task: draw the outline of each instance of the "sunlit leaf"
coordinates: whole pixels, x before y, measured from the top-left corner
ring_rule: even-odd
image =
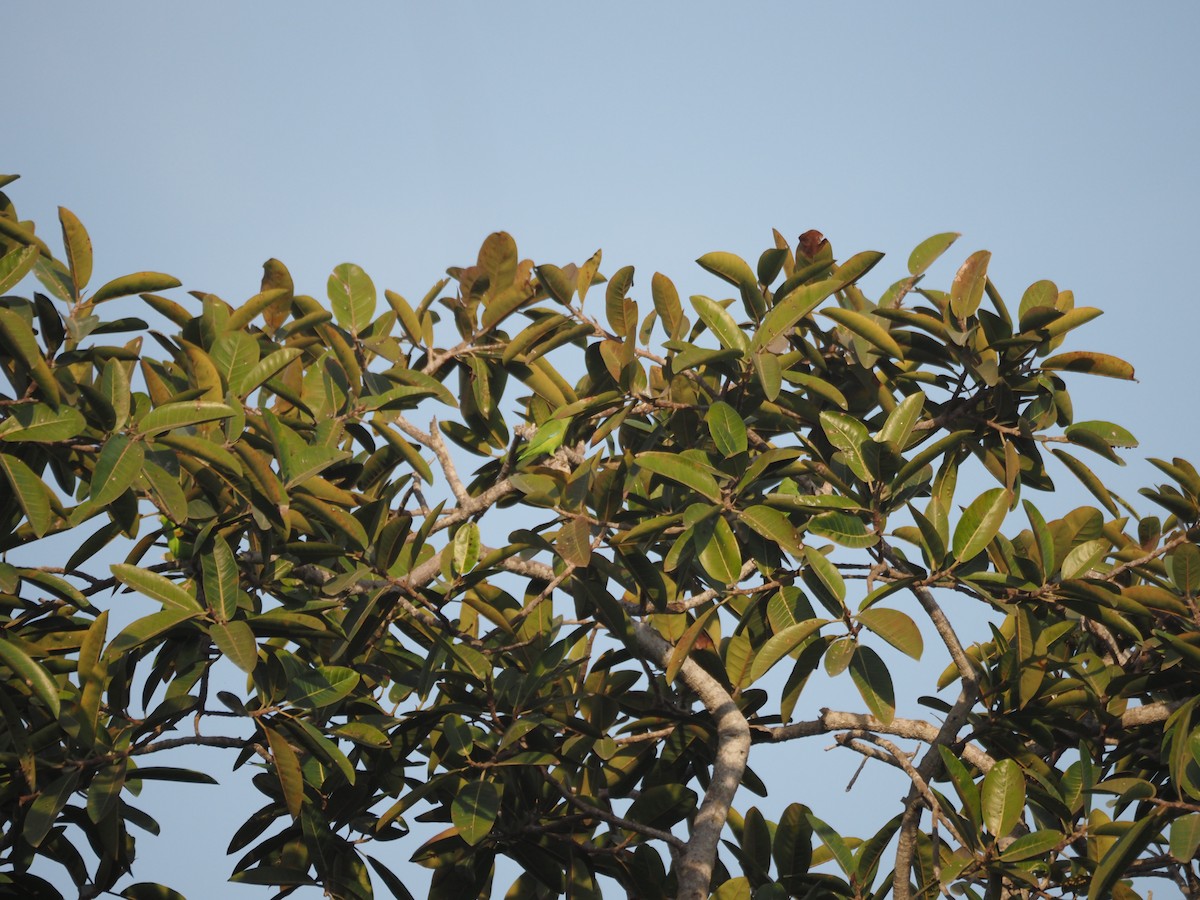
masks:
[[[984,822],[992,836],[1003,837],[1010,833],[1022,816],[1026,797],[1026,781],[1018,763],[1011,759],[1001,759],[995,764],[985,777],[981,789],[981,801]]]
[[[967,507],[955,529],[952,540],[952,551],[956,560],[963,562],[971,559],[985,549],[999,531],[1012,500],[1012,493],[1002,488],[994,488],[983,493]]]

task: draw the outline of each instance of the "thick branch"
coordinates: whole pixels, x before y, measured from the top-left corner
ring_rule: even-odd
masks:
[[[837,731],[862,731],[922,741],[931,744],[937,741],[942,730],[929,721],[894,717],[888,724],[871,715],[822,709],[817,720],[795,722],[785,726],[752,728],[751,738],[754,743],[775,743]],[[982,750],[972,744],[965,744],[960,751],[964,760],[985,774],[995,765],[995,760]]]
[[[905,800],[905,809],[899,832],[893,883],[893,900],[912,900],[909,879],[916,847],[916,833],[920,823],[921,807],[918,801],[922,797],[918,784],[914,781]],[[970,684],[965,683],[958,699],[946,718],[916,770],[926,785],[932,780],[942,764],[939,746],[949,746],[956,742],[958,733],[967,721],[969,713],[978,699],[977,681],[972,680]]]
[[[703,900],[708,897],[718,842],[735,794],[744,773],[751,741],[749,725],[730,694],[721,684],[692,660],[686,659],[680,670],[680,675],[691,690],[695,692],[717,725],[718,743],[710,784],[693,822],[691,835],[678,864],[679,877],[678,900]],[[634,635],[642,651],[661,666],[667,666],[674,647],[647,623],[634,622]]]

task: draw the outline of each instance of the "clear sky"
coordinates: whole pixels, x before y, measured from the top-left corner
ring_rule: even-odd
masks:
[[[6,86],[0,118],[0,170],[24,176],[8,190],[21,213],[56,242],[55,206],[67,205],[86,222],[96,248],[96,283],[141,268],[164,271],[236,303],[257,292],[262,261],[274,255],[289,265],[299,289],[320,297],[332,266],[357,261],[382,286],[419,298],[448,265],[469,263],[488,232],[503,228],[538,262],[581,262],[602,246],[606,272],[632,262],[643,292],[656,269],[673,277],[683,294],[712,290],[714,282],[691,262],[704,251],[729,250],[755,260],[776,227],[791,238],[812,227],[825,232],[841,259],[866,248],[889,253],[866,287],[878,290],[902,274],[910,248],[935,231],[965,233],[930,281],[942,287],[972,249],[993,250],[992,277],[1012,305],[1029,283],[1045,277],[1107,313],[1069,346],[1118,354],[1135,364],[1140,384],[1074,378],[1075,408],[1081,418],[1119,421],[1143,441],[1126,470],[1097,465],[1106,481],[1127,497],[1155,476],[1141,455],[1200,458],[1194,358],[1200,324],[1195,287],[1200,173],[1197,169],[1200,7],[1193,3],[609,3],[7,3],[2,17]],[[146,878],[163,878],[195,898],[221,895],[228,870],[221,805],[191,787],[175,819],[216,836],[205,842],[169,822],[164,839],[142,841]]]

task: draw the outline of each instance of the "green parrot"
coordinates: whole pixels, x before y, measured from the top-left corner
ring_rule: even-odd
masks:
[[[542,424],[528,443],[519,453],[518,461],[523,463],[538,457],[554,453],[562,444],[571,419],[552,419]]]

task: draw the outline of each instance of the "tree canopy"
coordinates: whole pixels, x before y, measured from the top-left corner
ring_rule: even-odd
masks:
[[[252,767],[263,805],[244,822],[228,822],[233,881],[281,887],[319,885],[332,897],[411,896],[396,863],[409,858],[432,870],[431,897],[593,898],[614,881],[632,898],[734,898],[1137,897],[1131,878],[1161,876],[1195,895],[1200,827],[1200,475],[1185,459],[1153,460],[1165,483],[1142,490],[1152,515],[1111,492],[1085,459],[1109,465],[1137,441],[1120,424],[1076,418],[1067,385],[1074,373],[1132,379],[1132,366],[1114,356],[1061,346],[1100,312],[1043,279],[1008,304],[988,276],[989,253],[969,254],[945,291],[926,284],[925,273],[958,235],[926,239],[876,301],[857,285],[883,254],[863,251],[839,262],[821,233],[774,241],[753,264],[725,251],[700,256],[715,295],[681,298],[664,273],[635,290],[632,267],[603,271],[600,251],[578,265],[533,264],[500,232],[413,303],[347,262],[332,270],[324,302],[297,291],[283,263],[268,260],[257,293],[235,304],[149,271],[91,286],[92,244],[81,221],[61,208],[61,254],[0,196],[0,551],[0,893],[53,898],[68,880],[82,896],[173,897],[188,888],[129,881],[154,822],[135,802],[150,781],[214,781],[171,762],[177,747],[226,748],[228,765]],[[807,805],[802,783],[766,784],[752,769],[756,745],[832,738],[843,751],[900,771],[909,794],[858,836],[836,832]],[[828,706],[805,685],[817,670],[852,681],[862,705],[802,718],[796,710]],[[927,638],[946,671],[914,692],[888,672],[899,656],[921,657]],[[1054,478],[1080,481],[1098,505],[1052,510]],[[443,823],[433,838],[407,848],[410,820]],[[789,802],[776,823],[752,804],[769,791]],[[492,884],[499,856],[520,866],[516,884]],[[981,494],[959,490],[959,469],[984,478]]]

